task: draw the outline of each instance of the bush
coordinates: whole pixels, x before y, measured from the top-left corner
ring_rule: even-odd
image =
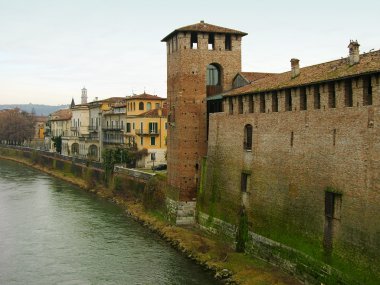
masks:
[[[149,180],[144,189],[143,194],[143,205],[145,209],[150,210],[164,210],[165,208],[165,194],[157,178],[153,177],[153,178]]]
[[[113,181],[113,187],[114,191],[119,192],[123,191],[122,190],[122,180],[119,176],[115,175]]]
[[[87,168],[85,175],[85,179],[88,187],[90,188],[94,188],[96,185],[94,175],[94,170],[90,168]]]

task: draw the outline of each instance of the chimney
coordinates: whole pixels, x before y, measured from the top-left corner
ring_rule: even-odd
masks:
[[[300,74],[299,60],[300,59],[292,58],[290,62],[291,62],[291,77],[292,79],[296,77]]]
[[[87,89],[85,87],[82,89],[81,104],[87,104]]]
[[[359,63],[360,59],[359,50],[359,46],[360,46],[357,41],[352,41],[351,39],[349,46],[348,44],[349,52],[349,65],[352,66],[358,63]]]

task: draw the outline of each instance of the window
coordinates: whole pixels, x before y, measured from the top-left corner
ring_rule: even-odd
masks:
[[[155,107],[156,109],[160,108],[160,103],[155,103]]]
[[[157,134],[158,132],[158,123],[156,122],[149,122],[149,133],[152,134]]]
[[[130,123],[126,123],[126,132],[129,133],[131,132],[131,124]]]
[[[285,91],[285,111],[292,111],[292,100],[291,91],[292,90],[288,89],[286,90]]]
[[[273,91],[272,94],[272,112],[278,112],[278,98],[277,91]]]
[[[135,123],[133,121],[132,127],[134,131],[135,129]]]
[[[329,83],[328,86],[328,107],[331,108],[336,108],[336,99],[335,84],[333,83]]]
[[[240,97],[238,97],[238,110],[239,114],[242,114],[243,112],[243,99],[240,95]]]
[[[147,109],[148,111],[151,110],[151,102],[148,102],[147,105]]]
[[[294,145],[294,133],[292,130],[290,140],[290,146],[293,147]]]
[[[336,193],[329,191],[325,191],[325,220],[324,235],[323,244],[324,248],[327,253],[331,253],[333,245],[333,238],[334,224],[336,220],[340,220],[341,216],[342,194]]]
[[[353,107],[353,98],[352,83],[350,79],[348,79],[344,81],[344,83],[345,105],[347,107]]]
[[[139,110],[144,110],[144,103],[143,102],[139,102]]]
[[[207,66],[206,77],[206,85],[211,86],[221,85],[220,84],[220,73],[218,67],[215,67],[217,66],[211,64]]]
[[[260,94],[260,111],[261,113],[265,113],[266,106],[265,103],[265,94]]]
[[[241,192],[247,192],[248,186],[248,180],[249,174],[243,172],[242,174],[241,172]]]
[[[229,99],[228,97],[229,105],[229,114],[231,114],[232,116],[233,112],[233,99],[231,96]]]
[[[369,76],[363,78],[363,106],[372,105],[372,90],[371,77]]]
[[[231,36],[230,34],[226,34],[225,37],[225,50],[230,50],[232,49]]]
[[[253,95],[249,95],[248,100],[249,109],[249,113],[253,113],[254,111],[254,106]]]
[[[143,136],[142,138],[141,136],[140,141],[141,146],[143,146]]]
[[[305,87],[301,87],[300,90],[300,110],[307,110],[307,100],[306,89]]]
[[[208,50],[214,50],[215,48],[215,38],[213,33],[210,33],[208,37]]]
[[[135,102],[133,102],[133,110],[137,109],[136,108]]]
[[[252,141],[253,137],[252,134],[253,130],[252,125],[248,124],[247,124],[244,129],[244,149],[247,150],[252,150]]]
[[[321,108],[320,101],[320,96],[319,85],[315,85],[313,88],[314,98],[314,109],[319,109]]]
[[[151,138],[150,136],[151,145],[154,146],[155,145],[155,141],[156,139],[153,135]]]
[[[191,49],[197,49],[198,47],[198,39],[197,34],[196,32],[192,32],[191,35],[191,40],[190,45]]]

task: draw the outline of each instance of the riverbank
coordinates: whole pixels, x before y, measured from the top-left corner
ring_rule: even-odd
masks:
[[[136,220],[156,232],[176,248],[192,259],[206,268],[214,271],[216,279],[222,279],[224,284],[250,284],[254,285],[261,284],[301,284],[297,279],[266,263],[260,260],[254,259],[243,254],[234,252],[228,245],[214,236],[210,236],[195,227],[184,228],[169,224],[158,212],[146,212],[140,200],[132,199],[103,186],[89,187],[87,182],[83,179],[56,169],[41,166],[26,159],[18,157],[0,156],[0,158],[12,160],[37,169],[55,177],[76,185],[83,189],[115,203],[121,207],[131,216]]]

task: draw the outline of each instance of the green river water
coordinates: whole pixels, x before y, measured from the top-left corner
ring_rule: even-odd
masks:
[[[130,218],[118,207],[81,190],[74,186],[17,163],[0,160],[0,284],[57,284],[61,285],[104,284],[199,284],[203,285],[216,284],[211,275],[173,249],[156,235]]]

